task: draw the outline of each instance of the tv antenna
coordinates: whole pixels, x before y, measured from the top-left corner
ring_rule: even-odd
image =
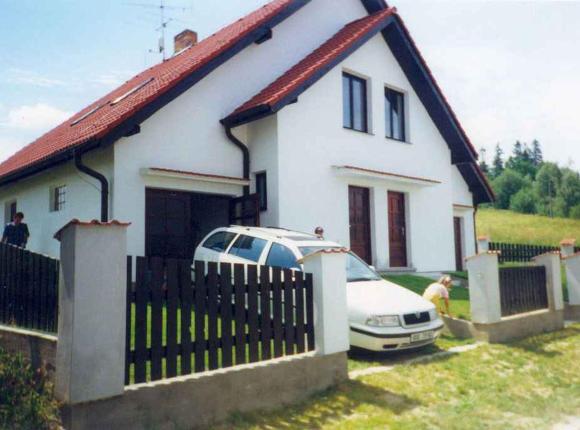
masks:
[[[134,3],[136,2],[125,3],[125,5],[147,9],[157,9],[159,14],[160,22],[160,26],[155,31],[162,33],[159,39],[158,48],[149,50],[150,53],[158,53],[162,55],[164,62],[167,58],[165,40],[167,27],[170,22],[176,21],[185,22],[173,17],[166,17],[168,11],[180,11],[184,12],[192,9],[192,7],[184,6],[170,6],[166,5],[164,0],[159,0],[159,4],[149,3]]]

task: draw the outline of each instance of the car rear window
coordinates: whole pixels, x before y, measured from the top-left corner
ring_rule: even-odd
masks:
[[[268,241],[258,238],[244,235],[240,235],[233,245],[230,249],[229,254],[234,255],[257,263]]]
[[[277,243],[273,243],[269,252],[268,257],[266,263],[267,266],[278,267],[285,269],[295,269],[300,270],[300,267],[297,263],[296,257],[292,251],[287,247]]]
[[[224,252],[227,248],[236,235],[236,233],[229,232],[225,231],[221,231],[216,233],[212,235],[203,243],[203,247],[209,249],[219,252]]]

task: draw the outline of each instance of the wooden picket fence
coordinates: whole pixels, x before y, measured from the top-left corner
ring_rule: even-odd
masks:
[[[6,244],[0,243],[0,323],[24,328],[56,333],[58,321],[58,301],[59,261],[55,259],[20,248]]]
[[[527,266],[523,267],[518,267],[500,268],[499,276],[500,278],[500,293],[502,316],[504,317],[548,308],[547,281],[546,268],[543,266]]]
[[[272,359],[314,350],[313,299],[312,275],[274,268],[252,266],[195,262],[193,278],[190,260],[163,259],[159,258],[128,257],[126,365],[126,384],[150,381]],[[133,261],[136,265],[136,279],[133,283]]]

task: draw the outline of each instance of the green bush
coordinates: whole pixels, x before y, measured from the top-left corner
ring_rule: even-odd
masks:
[[[569,216],[570,218],[580,220],[580,204],[571,208],[570,211]]]
[[[36,370],[32,369],[31,364],[20,355],[11,355],[0,348],[0,429],[28,430],[55,429],[59,427],[59,420],[58,405],[52,395],[52,387],[48,380],[43,369]]]
[[[510,210],[520,213],[527,214],[532,214],[536,213],[536,206],[535,197],[533,192],[531,188],[527,187],[522,189],[512,196],[510,203]]]

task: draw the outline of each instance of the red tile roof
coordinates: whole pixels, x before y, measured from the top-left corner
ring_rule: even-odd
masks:
[[[388,19],[396,12],[396,8],[388,8],[355,21],[347,25],[330,39],[254,97],[236,109],[225,121],[262,107],[272,108],[287,97],[297,90],[326,66],[331,65],[342,55],[363,38],[374,30],[378,31],[386,25]]]
[[[0,180],[7,176],[46,160],[61,153],[91,141],[97,141],[103,138],[115,128],[143,108],[174,87],[184,79],[226,52],[245,37],[279,15],[297,5],[304,5],[306,1],[286,0],[275,0],[189,48],[182,53],[148,69],[89,106],[21,150],[0,164]]]

